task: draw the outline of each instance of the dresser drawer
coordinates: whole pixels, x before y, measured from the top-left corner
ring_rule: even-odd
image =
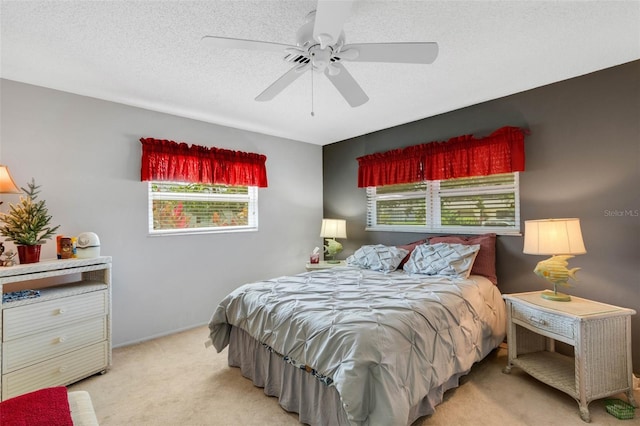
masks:
[[[517,321],[535,328],[540,331],[544,331],[552,333],[556,335],[562,336],[570,340],[574,340],[574,329],[573,322],[571,318],[542,311],[537,309],[533,309],[518,303],[511,303],[511,312],[513,320]]]
[[[2,347],[2,371],[7,373],[74,350],[81,347],[107,340],[107,317],[103,316],[64,327],[32,335],[19,339],[15,339],[5,343]]]
[[[108,362],[108,342],[101,342],[61,356],[3,375],[2,380],[2,400],[38,389],[53,386],[66,385],[106,369]]]
[[[60,298],[48,301],[9,308],[3,310],[3,329],[2,338],[4,342],[71,323],[72,322],[96,316],[103,316],[107,314],[108,306],[108,294],[106,290]]]

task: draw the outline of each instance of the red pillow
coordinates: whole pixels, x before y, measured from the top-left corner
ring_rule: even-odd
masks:
[[[455,243],[469,245],[479,244],[480,248],[472,268],[471,274],[482,275],[489,279],[492,283],[497,285],[495,254],[496,233],[474,236],[467,237],[457,236],[445,236],[433,237],[429,239],[429,244],[444,243]]]
[[[0,403],[0,426],[73,426],[68,399],[67,389],[64,387],[52,387],[35,391],[8,399]]]
[[[429,239],[427,238],[404,245],[400,245],[396,246],[396,247],[404,249],[409,251],[409,252],[403,259],[400,263],[397,268],[398,270],[402,270],[404,265],[409,259],[413,250],[414,250],[416,246],[429,243]]]

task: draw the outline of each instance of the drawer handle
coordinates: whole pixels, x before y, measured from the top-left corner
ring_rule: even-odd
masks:
[[[545,320],[541,319],[538,319],[532,316],[528,319],[530,319],[530,321],[536,323],[540,325],[547,326],[548,324]]]
[[[67,340],[66,337],[62,336],[58,338],[57,341],[59,343],[63,343]]]
[[[60,315],[64,314],[66,311],[66,309],[64,308],[60,308],[57,310],[57,314]]]
[[[63,366],[59,368],[59,372],[62,373],[63,373],[67,371],[67,367],[65,366]]]

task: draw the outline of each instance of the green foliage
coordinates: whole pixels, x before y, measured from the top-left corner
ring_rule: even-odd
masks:
[[[152,204],[153,214],[153,229],[186,229],[209,228],[229,226],[248,226],[248,194],[249,190],[247,186],[233,186],[214,184],[155,182],[152,185],[152,192],[160,195],[162,199],[154,199]]]
[[[0,228],[0,235],[6,237],[8,241],[12,241],[17,245],[33,245],[44,244],[46,240],[51,239],[60,225],[52,227],[50,225],[52,217],[49,213],[44,200],[36,201],[40,186],[35,185],[35,180],[33,179],[28,185],[28,189],[21,188],[27,196],[20,196],[20,203],[16,205],[10,204],[9,212],[0,214],[3,224]]]

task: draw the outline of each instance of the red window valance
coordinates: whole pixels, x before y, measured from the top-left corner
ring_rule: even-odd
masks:
[[[142,150],[141,181],[167,181],[248,186],[267,187],[266,160],[266,155],[195,145],[189,145],[183,142],[179,143],[173,141],[148,138],[141,138]]]
[[[520,171],[524,171],[524,137],[526,131],[515,127],[502,127],[486,137],[478,139],[471,135],[466,135],[452,138],[445,142],[432,142],[359,157],[358,187],[378,186],[436,180],[443,180],[464,177],[479,176]]]

